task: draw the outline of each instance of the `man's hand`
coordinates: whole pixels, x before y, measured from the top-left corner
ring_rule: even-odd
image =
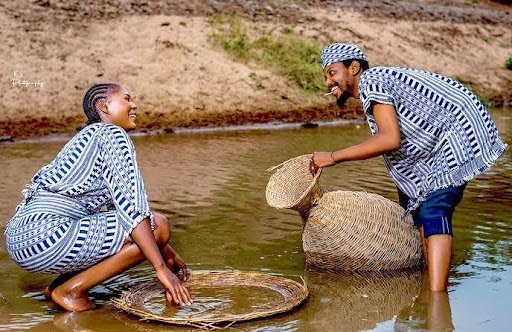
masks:
[[[310,163],[309,170],[314,176],[320,168],[332,166],[338,163],[342,162],[368,159],[400,148],[401,144],[401,138],[400,129],[396,113],[393,106],[385,104],[373,104],[373,112],[378,129],[377,133],[363,142],[343,149],[331,152],[314,152]]]
[[[331,152],[314,152],[311,158],[310,165],[310,171],[313,176],[316,174],[319,168],[327,167],[335,165],[336,163],[333,157],[333,153]]]

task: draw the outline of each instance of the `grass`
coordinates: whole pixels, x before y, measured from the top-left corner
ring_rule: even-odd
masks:
[[[250,36],[246,27],[239,18],[234,16],[226,18],[215,14],[210,20],[210,23],[219,27],[218,32],[212,35],[213,41],[241,60],[257,62],[275,70],[294,81],[304,92],[316,93],[325,89],[323,84],[320,55],[322,47],[319,43],[309,40],[297,34],[292,27],[286,27],[281,35],[275,36],[268,32],[264,32],[258,36]]]
[[[250,73],[249,78],[254,82],[254,86],[257,90],[261,90],[265,89],[263,82],[269,79],[269,77],[265,76],[258,75],[255,73]]]
[[[506,68],[510,70],[512,70],[512,57],[510,57],[506,60],[505,64]]]
[[[495,103],[490,99],[495,95],[495,91],[490,91],[485,94],[479,93],[482,91],[478,87],[474,81],[472,77],[466,77],[456,76],[455,79],[464,85],[472,91],[477,97],[482,104],[486,107],[491,107],[491,108],[496,106]]]

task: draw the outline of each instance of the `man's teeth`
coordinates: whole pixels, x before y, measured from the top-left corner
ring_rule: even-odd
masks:
[[[334,93],[338,88],[340,86],[334,86],[336,87],[332,87],[329,93],[324,94],[326,95],[329,95],[334,94]]]
[[[129,117],[135,119],[136,117],[136,115],[134,114],[130,115],[129,116]]]

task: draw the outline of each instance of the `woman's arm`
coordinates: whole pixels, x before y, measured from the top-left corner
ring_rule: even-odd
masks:
[[[155,239],[151,228],[150,221],[153,217],[148,201],[144,183],[137,163],[135,150],[132,142],[126,131],[119,127],[112,125],[105,125],[102,129],[101,143],[103,166],[102,175],[109,190],[120,222],[127,235],[131,235],[132,239],[155,269],[158,278],[172,297],[175,302],[181,305],[192,303],[187,289],[169,269],[166,265]]]
[[[187,289],[180,281],[176,275],[171,272],[165,263],[155,240],[148,218],[146,218],[133,229],[131,236],[144,255],[152,265],[156,272],[157,276],[160,281],[171,295],[174,301],[182,306],[186,304],[189,305],[193,302]]]
[[[400,131],[395,109],[392,105],[382,104],[375,104],[373,107],[373,112],[378,129],[378,133],[369,138],[365,141],[359,144],[335,151],[331,152],[317,152],[313,155],[310,167],[310,170],[314,175],[318,169],[324,167],[332,166],[338,163],[346,161],[361,160],[368,159],[400,148],[401,144],[401,140]]]

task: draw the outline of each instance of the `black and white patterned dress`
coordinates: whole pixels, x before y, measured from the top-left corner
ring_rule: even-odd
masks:
[[[25,198],[17,208],[14,216],[9,222],[5,232],[8,252],[14,261],[23,268],[31,272],[48,274],[69,272],[85,269],[118,252],[134,228],[143,220],[149,217],[153,226],[153,215],[150,209],[144,184],[137,162],[133,144],[126,131],[116,125],[97,123],[86,127],[69,142],[64,147],[50,164],[44,167],[33,177],[30,185],[23,191]],[[100,211],[103,207],[107,207],[106,211]]]

